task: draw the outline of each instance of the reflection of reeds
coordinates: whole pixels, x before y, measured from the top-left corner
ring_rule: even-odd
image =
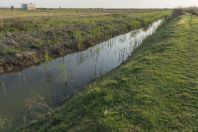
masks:
[[[60,67],[61,73],[62,73],[64,78],[65,84],[67,84],[67,76],[66,67],[64,63],[62,63],[61,65],[60,63]]]
[[[2,90],[4,96],[5,94],[6,96],[6,90],[5,85],[3,81],[0,81],[0,86]]]
[[[95,49],[95,52],[98,56],[99,54],[101,49],[102,48],[98,47]]]
[[[21,73],[22,72],[18,72],[19,78],[21,79],[22,78]]]

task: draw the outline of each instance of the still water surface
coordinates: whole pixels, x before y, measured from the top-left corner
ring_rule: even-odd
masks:
[[[154,22],[146,29],[140,29],[112,38],[109,40],[101,43],[84,51],[79,52],[65,55],[66,56],[53,60],[49,62],[27,68],[19,72],[10,73],[8,74],[0,75],[0,117],[10,119],[16,117],[20,115],[24,112],[24,105],[27,101],[36,96],[43,97],[47,100],[47,102],[50,106],[54,106],[60,103],[69,97],[74,93],[78,91],[90,83],[93,79],[97,78],[114,69],[127,59],[137,47],[141,44],[144,39],[153,34],[163,21],[159,20]]]

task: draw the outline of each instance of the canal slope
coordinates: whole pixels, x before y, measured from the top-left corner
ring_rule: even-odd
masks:
[[[173,21],[170,21],[161,26],[157,33],[148,38],[138,50],[133,55],[127,62],[114,71],[93,83],[87,88],[73,97],[67,102],[54,114],[41,119],[38,124],[32,125],[29,129],[45,130],[50,131],[59,131],[63,130],[74,131],[146,131],[170,131],[174,130],[179,131],[194,131],[198,130],[198,95],[197,97],[198,89],[198,47],[197,43],[198,27],[198,17],[196,16],[184,15]]]
[[[136,29],[147,26],[154,21],[168,16],[171,14],[171,10],[101,10],[75,9],[73,10],[39,10],[35,12],[29,12],[17,10],[12,11],[6,10],[0,10],[0,74],[13,71],[17,71],[25,67],[40,63],[44,61],[49,61],[54,58],[58,57],[63,56],[67,53],[83,50],[105,40],[130,31]]]

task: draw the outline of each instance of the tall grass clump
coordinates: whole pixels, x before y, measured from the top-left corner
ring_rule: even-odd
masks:
[[[24,101],[24,111],[25,113],[22,118],[23,122],[22,126],[18,129],[24,129],[22,130],[26,131],[26,126],[27,126],[34,122],[35,123],[38,121],[33,119],[37,119],[40,118],[43,114],[47,115],[47,116],[52,118],[52,116],[54,112],[54,110],[50,107],[45,98],[38,95],[35,95],[37,96],[26,98]]]
[[[48,50],[46,50],[45,53],[45,61],[48,62],[51,60],[50,54]]]
[[[36,96],[28,98],[25,99],[24,104],[24,109],[26,113],[24,114],[27,114],[23,117],[27,118],[24,120],[28,120],[35,119],[36,116],[37,118],[41,116],[39,115],[46,114],[49,116],[51,116],[53,113],[53,109],[50,107],[45,98],[38,95],[36,95]]]
[[[77,49],[82,49],[83,47],[83,42],[82,33],[79,31],[77,30],[73,32],[74,37],[77,41]]]

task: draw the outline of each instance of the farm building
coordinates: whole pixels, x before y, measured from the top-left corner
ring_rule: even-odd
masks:
[[[21,8],[23,9],[21,10],[36,10],[36,5],[31,3],[29,4],[22,4]]]

